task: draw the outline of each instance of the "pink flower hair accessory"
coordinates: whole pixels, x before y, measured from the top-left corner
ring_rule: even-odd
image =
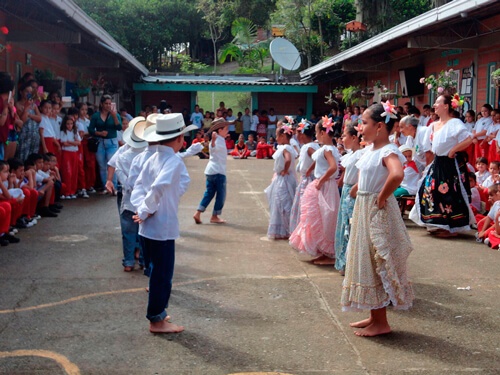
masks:
[[[289,125],[293,125],[295,122],[295,120],[293,116],[284,116],[284,117]]]
[[[282,125],[281,129],[283,129],[283,133],[290,134],[288,135],[293,135],[293,130],[291,126],[289,125]]]
[[[385,123],[388,123],[392,117],[392,119],[397,119],[397,111],[394,105],[389,102],[389,100],[388,100],[384,103],[382,103],[383,108],[384,106],[384,111],[381,115],[382,117],[386,116]]]
[[[327,133],[332,132],[333,134],[334,130],[333,128],[334,124],[332,118],[326,117],[328,116],[323,116],[322,119],[322,127],[325,128]]]
[[[303,118],[299,124],[297,129],[303,133],[304,133],[304,130],[308,128],[310,124],[307,120]]]

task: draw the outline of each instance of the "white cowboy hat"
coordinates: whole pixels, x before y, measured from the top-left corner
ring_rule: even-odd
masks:
[[[134,128],[136,127],[138,123],[145,122],[146,120],[144,117],[140,116],[132,119],[129,123],[129,127],[124,131],[123,136],[123,141],[131,147],[134,148],[142,148],[148,146],[147,142],[136,136],[134,132]]]
[[[156,120],[159,115],[158,113],[154,113],[149,115],[146,119],[137,123],[133,131],[135,136],[141,139],[143,139],[145,129],[151,126],[156,124]]]
[[[400,152],[403,153],[406,151],[411,151],[412,153],[412,159],[414,158],[415,154],[415,149],[406,145],[401,145],[399,148]]]
[[[174,113],[170,114],[159,115],[156,119],[156,125],[149,126],[144,132],[143,139],[148,142],[157,142],[170,139],[177,137],[182,134],[186,133],[193,130],[197,130],[199,128],[195,125],[190,125],[186,127],[182,114],[178,113]]]

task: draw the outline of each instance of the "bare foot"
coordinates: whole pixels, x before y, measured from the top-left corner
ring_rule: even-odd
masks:
[[[457,237],[458,235],[458,233],[453,233],[446,231],[442,232],[439,232],[435,234],[436,237],[441,238],[446,238]]]
[[[365,319],[357,322],[351,323],[350,324],[351,327],[356,328],[364,328],[372,324],[372,317]]]
[[[222,219],[217,216],[212,216],[211,220],[210,218],[210,223],[222,224],[226,223],[226,221]]]
[[[196,224],[202,224],[201,218],[201,214],[198,210],[193,216],[193,218]]]
[[[166,318],[165,320],[158,322],[151,322],[150,325],[150,332],[153,333],[165,334],[172,333],[179,333],[183,331],[185,327],[170,323]]]
[[[370,337],[387,334],[391,332],[391,327],[387,324],[370,324],[370,325],[357,331],[354,333],[358,336],[366,337]]]
[[[321,255],[321,256],[317,258],[312,260],[312,263],[316,265],[333,265],[335,264],[335,260],[334,258],[330,258],[324,255]]]

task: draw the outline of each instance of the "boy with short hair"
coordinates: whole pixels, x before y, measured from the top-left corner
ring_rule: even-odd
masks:
[[[36,185],[36,189],[39,193],[40,207],[38,212],[40,216],[45,217],[58,217],[57,213],[49,208],[54,187],[54,179],[47,171],[43,171],[44,167],[44,159],[42,155],[38,154],[30,154],[27,159],[34,164],[34,168],[36,172],[35,177]]]
[[[144,255],[148,258],[151,265],[151,271],[149,289],[149,298],[146,316],[150,322],[150,333],[178,333],[183,331],[184,327],[171,323],[166,311],[172,287],[175,258],[175,241],[179,236],[179,224],[177,216],[178,207],[181,196],[186,192],[190,181],[189,175],[183,161],[176,154],[183,146],[184,134],[196,129],[196,125],[186,126],[182,114],[159,115],[156,120],[156,124],[149,127],[145,130],[143,139],[149,142],[159,142],[156,153],[148,159],[135,183],[130,200],[137,213],[133,218],[139,225],[139,232],[144,245]]]

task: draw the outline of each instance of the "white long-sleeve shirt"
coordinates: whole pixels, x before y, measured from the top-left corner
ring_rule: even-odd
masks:
[[[130,199],[131,191],[124,188],[125,184],[126,184],[131,167],[132,162],[135,158],[137,156],[142,153],[145,149],[144,147],[140,148],[133,148],[131,147],[120,155],[117,160],[116,165],[115,173],[118,179],[122,185],[122,193],[123,193],[121,206],[120,209],[120,213],[123,213],[124,209],[135,213],[135,207],[131,204]]]
[[[132,205],[137,208],[137,214],[144,222],[139,225],[139,235],[156,241],[174,240],[179,237],[179,224],[177,216],[179,202],[181,197],[187,190],[190,180],[189,175],[182,159],[176,155],[171,147],[159,145],[157,151],[145,164],[132,190],[131,201]]]

